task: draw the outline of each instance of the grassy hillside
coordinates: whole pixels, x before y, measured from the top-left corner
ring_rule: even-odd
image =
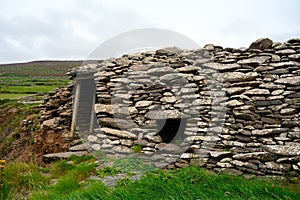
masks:
[[[0,65],[0,99],[4,99],[17,98],[30,95],[31,94],[37,94],[52,91],[56,88],[67,84],[68,80],[66,73],[69,69],[75,67],[80,66],[82,61],[35,61],[35,62],[12,64],[4,64]]]
[[[2,76],[11,77],[28,77],[43,76],[62,77],[66,77],[65,72],[66,74],[67,70],[73,67],[80,66],[82,62],[83,61],[35,61],[33,62],[24,63],[6,64],[0,64],[0,74],[2,74]]]

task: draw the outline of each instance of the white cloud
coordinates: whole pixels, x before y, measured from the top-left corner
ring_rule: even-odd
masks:
[[[176,31],[189,37],[202,46],[207,43],[213,43],[218,45],[234,47],[247,46],[254,40],[260,37],[269,37],[276,41],[284,41],[291,37],[299,37],[300,29],[299,23],[300,13],[300,5],[297,0],[288,0],[284,1],[276,0],[249,0],[245,1],[235,0],[224,1],[220,0],[201,1],[197,0],[184,1],[168,0],[153,0],[149,1],[133,0],[112,1],[106,0],[99,1],[95,0],[55,0],[49,1],[29,0],[25,1],[19,0],[8,0],[1,3],[0,14],[0,63],[45,59],[84,59],[101,43],[120,33],[140,28],[162,28]]]

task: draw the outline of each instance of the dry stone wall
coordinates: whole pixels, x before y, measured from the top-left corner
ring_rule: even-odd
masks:
[[[287,173],[299,177],[300,170],[300,39],[291,39],[282,44],[273,42],[269,39],[259,39],[246,48],[234,49],[211,45],[207,45],[202,49],[188,51],[175,48],[169,48],[123,56],[119,58],[106,60],[92,66],[84,66],[69,73],[74,77],[83,70],[93,72],[93,79],[96,85],[96,96],[94,108],[100,127],[95,128],[93,132],[85,133],[88,150],[101,150],[110,155],[127,156],[132,154],[138,147],[141,155],[151,159],[156,166],[170,168],[185,167],[190,164],[202,166],[214,170],[237,174],[274,175],[283,175]],[[60,93],[50,100],[44,108],[43,126],[50,128],[61,128],[55,125],[57,119],[69,127],[70,121],[70,101],[63,102],[55,99],[66,98]],[[58,101],[56,107],[51,104]],[[51,112],[51,108],[60,110]]]

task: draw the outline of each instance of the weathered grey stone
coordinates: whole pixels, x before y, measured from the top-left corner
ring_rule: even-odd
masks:
[[[88,141],[93,142],[97,141],[98,139],[98,137],[94,135],[89,135],[87,138]]]
[[[244,103],[240,101],[236,100],[232,100],[227,102],[227,106],[232,107],[243,105],[244,105]]]
[[[256,72],[260,72],[269,71],[274,69],[274,67],[270,66],[259,66],[255,68],[254,71]]]
[[[243,73],[241,72],[226,72],[226,74],[225,72],[223,76],[225,83],[226,81],[231,82],[238,82],[254,80],[257,76],[258,78],[258,73],[256,72]]]
[[[157,66],[154,68],[152,68],[148,70],[147,71],[148,74],[164,74],[173,72],[174,74],[174,69],[170,67],[164,66]]]
[[[249,65],[254,64],[261,64],[265,62],[271,58],[268,56],[254,56],[256,57],[252,57],[247,59],[240,60],[236,63],[241,64],[245,64]]]
[[[285,114],[283,115],[288,114],[292,114],[297,112],[297,110],[293,108],[285,108],[280,110],[280,114]]]
[[[246,113],[234,111],[234,114],[235,118],[244,120],[253,121],[255,120],[255,116],[251,113]]]
[[[275,83],[285,84],[292,85],[300,85],[300,76],[295,76],[291,77],[281,78],[275,81]]]
[[[271,162],[266,162],[264,166],[265,168],[278,171],[286,171],[290,169],[292,167],[288,164],[279,164],[273,161],[269,161]],[[261,164],[260,166],[262,166]]]
[[[56,153],[52,153],[43,155],[42,160],[47,163],[62,159],[67,159],[71,157],[72,155],[81,156],[86,155],[89,153],[85,151],[80,151],[78,152],[68,152]]]
[[[166,82],[178,79],[182,79],[185,80],[184,77],[184,75],[180,73],[170,73],[166,74],[160,77],[159,78],[160,81]]]
[[[168,103],[172,103],[176,102],[177,98],[174,96],[169,96],[171,97],[166,96],[162,98],[161,101],[164,102]]]
[[[120,142],[122,145],[127,146],[129,147],[133,145],[133,141],[131,140],[125,139],[121,139]]]
[[[78,144],[80,145],[76,145],[69,148],[69,151],[75,151],[73,152],[79,151],[83,151],[87,150],[86,145],[87,144]]]
[[[135,125],[131,120],[120,119],[116,118],[102,117],[104,118],[98,118],[99,124],[102,126],[107,126],[117,128],[127,129],[137,127],[136,123]]]
[[[245,91],[246,90],[250,89],[250,87],[246,88],[248,87],[231,87],[229,88],[225,88],[225,90],[228,95],[232,95],[239,94]]]
[[[269,90],[267,89],[252,89],[250,90],[249,90],[243,93],[243,94],[248,95],[266,95],[270,94]]]
[[[177,72],[186,73],[196,71],[198,70],[193,66],[184,66],[186,67],[181,67],[174,70]]]
[[[177,110],[166,110],[164,111],[149,111],[145,116],[146,118],[153,119],[177,119],[186,118],[189,116],[185,114],[184,114]]]
[[[286,68],[291,66],[295,66],[296,65],[297,67],[297,63],[293,61],[288,61],[284,62],[272,63],[270,65],[277,68],[282,67]]]
[[[151,142],[159,143],[162,142],[162,138],[159,136],[146,135],[143,137]]]
[[[266,152],[254,152],[252,153],[247,153],[237,154],[233,156],[233,158],[238,160],[242,160],[249,161],[247,160],[257,159],[263,161],[263,162],[275,160],[279,157],[278,156],[272,153]]]
[[[231,64],[227,64],[213,63],[206,63],[202,65],[205,67],[210,68],[221,71],[227,71],[241,68],[241,66],[240,65],[235,63]]]
[[[280,100],[262,100],[260,101],[256,101],[255,100],[254,105],[259,106],[266,106],[277,105],[281,105],[282,103],[282,101]]]
[[[92,144],[91,147],[94,151],[99,151],[101,149],[101,145],[96,143],[94,144]]]
[[[211,105],[212,101],[212,99],[210,98],[202,98],[200,99],[195,99],[192,104],[195,106],[202,105],[200,106]]]
[[[264,84],[260,84],[259,87],[270,89],[275,90],[285,88],[285,85],[276,84],[270,83],[262,83]]]
[[[54,127],[58,125],[59,125],[59,124],[62,119],[61,117],[54,117],[54,118],[47,120],[44,121],[42,125],[44,126],[42,127]]]
[[[215,158],[217,158],[226,157],[231,155],[231,152],[221,151],[212,151],[214,152],[210,152],[210,155]]]
[[[233,167],[233,165],[227,162],[218,162],[216,165],[216,166],[224,168],[229,168]]]
[[[274,52],[279,55],[287,55],[296,53],[296,51],[292,49],[285,49],[281,50]]]
[[[192,153],[182,153],[180,156],[181,159],[188,159],[197,158],[200,157],[196,154]]]
[[[269,129],[257,130],[259,129],[255,130],[252,130],[252,135],[262,136],[265,135],[279,134],[285,132],[289,131],[288,130],[287,128],[272,128],[274,129]]]
[[[135,106],[136,108],[147,107],[151,105],[152,105],[153,101],[138,101]]]
[[[283,90],[275,90],[270,94],[275,95],[279,95],[283,93],[285,91]]]
[[[262,50],[267,49],[271,47],[273,43],[273,41],[268,38],[262,38],[258,39],[252,43],[249,47],[249,49],[258,49]]]
[[[224,140],[226,141],[222,141],[223,144],[227,146],[234,147],[245,147],[246,145],[246,144],[241,142],[235,141],[230,141]]]
[[[188,136],[190,137],[186,137],[184,140],[184,141],[189,143],[195,141],[209,141],[214,142],[212,141],[217,141],[221,140],[220,137],[214,136]]]
[[[119,145],[118,146],[114,146],[112,149],[112,151],[119,153],[132,153],[132,149],[131,148]]]
[[[293,146],[283,145],[263,145],[262,147],[265,151],[273,153],[278,155],[285,156],[300,156],[300,144],[297,144]]]
[[[248,163],[247,162],[243,162],[238,160],[233,160],[229,162],[232,164],[240,167],[244,166],[247,166]]]
[[[103,133],[114,136],[121,138],[128,139],[137,139],[137,136],[134,134],[127,131],[114,129],[110,128],[101,128],[101,131],[103,131]]]

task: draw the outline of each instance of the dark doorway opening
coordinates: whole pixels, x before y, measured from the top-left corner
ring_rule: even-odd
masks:
[[[156,120],[158,130],[161,130],[156,134],[158,135],[162,138],[163,142],[168,143],[172,142],[170,141],[183,140],[184,138],[184,133],[186,126],[186,118],[181,118],[177,119],[157,119],[157,122]]]

